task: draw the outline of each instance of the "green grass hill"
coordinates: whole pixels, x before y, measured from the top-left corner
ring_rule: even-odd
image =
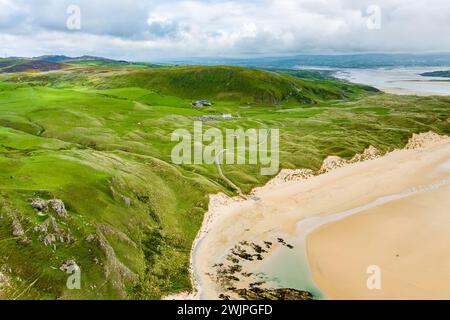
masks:
[[[313,104],[324,100],[343,99],[353,97],[371,89],[363,86],[349,85],[338,81],[326,80],[317,81],[310,79],[305,80],[285,74],[261,70],[227,66],[207,67],[179,67],[138,70],[125,75],[121,74],[108,77],[102,77],[95,82],[97,87],[105,88],[137,87],[155,90],[163,94],[169,94],[188,99],[197,99],[201,97],[211,99],[238,101],[243,104],[280,104],[286,102]]]
[[[334,154],[348,159],[372,145],[384,151],[402,147],[413,133],[432,130],[441,134],[450,134],[450,98],[387,95],[366,87],[329,79],[305,79],[282,73],[234,67],[146,67],[74,64],[68,64],[64,69],[50,72],[23,72],[0,75],[0,230],[0,299],[158,299],[167,294],[191,289],[189,262],[190,250],[207,209],[210,193],[224,192],[232,196],[236,192],[219,173],[215,165],[174,165],[171,160],[171,150],[177,143],[171,141],[171,133],[178,128],[192,131],[196,117],[231,114],[233,119],[204,122],[204,129],[279,128],[281,134],[280,149],[281,167],[319,169],[324,158]],[[260,166],[247,165],[223,165],[225,176],[245,192],[268,181],[272,177],[260,176]],[[74,261],[81,267],[81,290],[69,290],[66,284],[68,276],[63,270]],[[208,98],[214,106],[200,108],[192,108],[191,101]],[[44,201],[49,209],[39,211],[31,204],[37,200]],[[55,199],[63,201],[67,215],[53,207]],[[0,60],[0,66],[8,67],[17,62]]]

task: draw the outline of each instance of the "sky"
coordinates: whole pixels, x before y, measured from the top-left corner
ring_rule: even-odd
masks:
[[[0,56],[37,56],[47,54],[92,55],[139,61],[157,61],[190,57],[244,57],[294,55],[305,53],[319,54],[374,52],[402,52],[411,53],[434,52],[450,52],[450,0],[224,0],[0,0]]]

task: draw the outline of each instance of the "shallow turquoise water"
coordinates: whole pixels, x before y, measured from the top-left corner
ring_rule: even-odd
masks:
[[[301,244],[291,241],[295,248],[291,249],[284,247],[279,248],[254,270],[255,273],[261,273],[267,276],[270,284],[274,287],[283,288],[288,288],[307,291],[312,293],[317,299],[324,299],[326,298],[314,284],[310,271],[308,262]],[[285,236],[284,239],[288,239]]]

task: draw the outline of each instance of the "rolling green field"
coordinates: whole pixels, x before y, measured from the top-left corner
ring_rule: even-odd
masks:
[[[177,143],[171,141],[171,133],[177,129],[193,130],[194,117],[228,114],[235,116],[231,120],[205,122],[203,128],[280,128],[281,168],[304,168],[319,169],[325,156],[336,155],[348,158],[372,145],[384,151],[402,147],[413,133],[432,130],[441,134],[450,134],[450,97],[421,97],[388,95],[371,88],[318,77],[311,79],[286,73],[233,67],[171,67],[125,66],[79,63],[65,66],[64,70],[45,73],[17,73],[0,75],[0,255],[0,275],[9,280],[0,289],[0,299],[159,299],[164,295],[190,289],[189,258],[192,243],[201,225],[210,193],[224,192],[231,195],[236,192],[221,178],[215,165],[175,165],[171,163],[171,150]],[[224,165],[225,175],[245,192],[268,181],[271,177],[261,176],[258,165]],[[29,199],[62,199],[69,216],[64,219],[51,210],[43,214],[32,208]],[[81,290],[69,290],[66,286],[68,274],[60,270],[61,266],[72,259],[81,267]],[[193,108],[190,102],[206,98],[215,104],[211,107]],[[57,239],[49,244],[44,240],[52,234]],[[0,60],[0,68],[12,63]]]

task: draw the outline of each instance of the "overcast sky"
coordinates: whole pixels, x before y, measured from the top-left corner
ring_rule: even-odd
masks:
[[[226,0],[163,0],[0,0],[0,54],[11,56],[35,56],[44,54],[95,55],[134,60],[147,61],[198,56],[223,57],[292,55],[302,53],[400,52],[450,52],[450,0],[444,0]]]

